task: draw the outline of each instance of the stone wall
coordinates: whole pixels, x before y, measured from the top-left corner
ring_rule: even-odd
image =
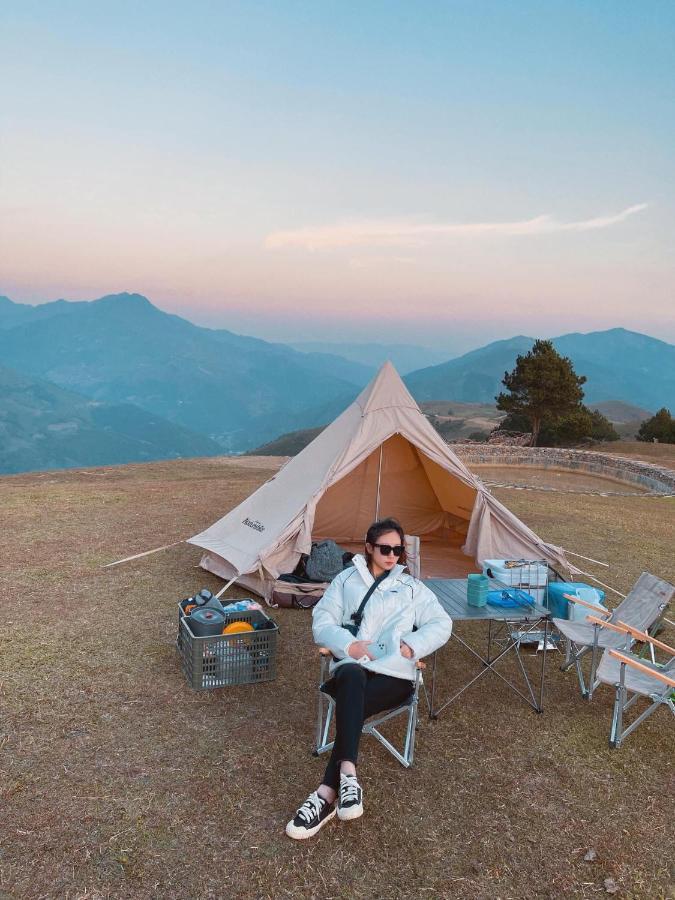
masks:
[[[557,468],[574,470],[631,484],[637,484],[654,493],[675,495],[675,471],[646,462],[594,451],[557,448],[536,448],[472,443],[468,444],[452,444],[453,451],[467,464],[533,466],[539,468]]]

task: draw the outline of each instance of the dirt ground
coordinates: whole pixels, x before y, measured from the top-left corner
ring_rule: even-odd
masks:
[[[352,823],[331,822],[315,839],[300,844],[285,837],[283,828],[292,811],[320,781],[324,762],[311,756],[318,670],[308,614],[294,610],[275,613],[281,628],[276,681],[195,693],[184,682],[174,645],[177,599],[220,582],[198,569],[199,550],[186,544],[116,568],[101,569],[103,563],[193,535],[241,500],[275,471],[278,460],[194,460],[0,478],[3,570],[0,597],[4,625],[0,646],[0,899],[13,898],[502,898],[614,896],[640,898],[673,898],[673,725],[664,709],[647,721],[618,752],[607,747],[612,695],[605,687],[589,705],[579,698],[573,675],[559,672],[559,657],[550,653],[545,713],[537,715],[493,677],[481,681],[432,723],[422,713],[414,769],[404,770],[372,740],[363,740],[360,769],[366,808],[364,818]],[[675,499],[546,494],[503,489],[494,492],[544,538],[612,566],[589,570],[625,593],[644,569],[674,580]],[[475,671],[474,664],[453,641],[439,655],[439,689],[446,693]],[[482,641],[483,634],[459,626],[465,638]],[[662,639],[675,644],[675,629],[669,627]]]

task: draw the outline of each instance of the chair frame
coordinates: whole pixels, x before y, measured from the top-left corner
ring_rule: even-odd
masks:
[[[668,673],[657,672],[646,666],[639,657],[609,648],[607,652],[621,663],[619,681],[615,683],[615,696],[609,740],[610,747],[618,750],[625,738],[629,735],[661,706],[665,705],[675,717],[675,704],[671,696],[675,688],[675,678]],[[675,649],[643,632],[621,622],[613,623],[601,622],[601,627],[607,627],[615,631],[625,633],[649,646],[654,660],[654,648],[658,648],[675,658]],[[667,687],[648,694],[635,692],[630,696],[625,682],[627,666],[648,675],[655,683],[655,687],[659,682]],[[641,696],[652,700],[651,704],[628,726],[624,728],[624,715]]]
[[[590,702],[593,697],[594,692],[601,683],[596,674],[599,658],[598,650],[605,649],[598,646],[598,639],[602,627],[614,624],[607,620],[615,614],[601,605],[595,605],[570,594],[563,594],[564,598],[568,601],[585,607],[595,614],[586,620],[594,625],[593,644],[578,645],[572,640],[567,637],[565,659],[560,669],[563,673],[574,666],[576,671],[582,696]],[[658,629],[664,617],[668,607],[667,602],[646,633],[650,637]],[[591,666],[587,687],[581,664],[581,659],[591,653]],[[623,651],[629,652],[636,641],[629,630],[626,634],[626,644]],[[654,662],[654,651],[651,644],[646,644],[643,652],[649,651]],[[607,617],[604,621],[597,616]]]
[[[414,761],[415,739],[418,720],[418,708],[420,687],[422,687],[426,698],[426,687],[421,676],[426,664],[421,660],[416,663],[416,675],[410,699],[405,703],[365,721],[362,730],[362,734],[374,736],[405,768],[411,767]],[[321,689],[327,678],[331,654],[328,649],[322,647],[319,651],[321,659],[321,680],[318,693],[318,711],[315,746],[313,755],[317,756],[333,748],[334,741],[328,741],[335,708],[335,700]],[[383,723],[408,711],[408,719],[403,749],[399,750],[378,730]]]

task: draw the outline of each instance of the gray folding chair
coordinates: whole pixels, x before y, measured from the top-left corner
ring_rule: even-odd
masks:
[[[369,719],[363,725],[362,734],[372,735],[406,768],[412,766],[414,759],[415,738],[420,686],[425,690],[422,677],[426,664],[421,660],[416,663],[416,680],[411,686],[411,695],[404,704]],[[332,749],[334,743],[329,738],[335,707],[335,702],[332,696],[323,689],[328,676],[328,671],[331,654],[328,649],[323,647],[319,650],[321,658],[321,681],[319,690],[315,756]],[[408,715],[403,751],[398,750],[378,729],[383,723],[397,716],[406,714]]]
[[[613,625],[603,621],[601,628],[618,633],[629,634],[633,639],[645,642],[666,654],[667,660],[664,665],[625,652],[609,649],[604,652],[597,671],[599,681],[613,686],[616,690],[609,740],[610,747],[619,748],[623,740],[660,707],[665,705],[675,717],[675,649],[643,632],[620,623]],[[651,702],[630,725],[625,726],[625,714],[641,697]]]
[[[590,701],[594,691],[600,683],[597,676],[598,650],[612,649],[617,650],[630,650],[636,639],[628,632],[617,632],[611,629],[603,629],[601,622],[573,621],[557,618],[552,621],[567,640],[566,656],[561,670],[565,671],[575,666],[582,695]],[[621,622],[641,632],[649,633],[654,630],[664,615],[675,594],[675,587],[668,582],[648,573],[643,572],[630,592],[613,612],[591,604],[571,595],[564,595],[568,601],[587,607],[596,617],[601,615],[611,624]],[[585,683],[581,660],[588,653],[592,654],[588,688]]]

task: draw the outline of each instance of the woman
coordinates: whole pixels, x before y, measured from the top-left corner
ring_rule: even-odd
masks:
[[[362,789],[355,775],[359,741],[364,720],[374,714],[400,705],[408,699],[414,686],[416,661],[441,647],[451,636],[452,622],[432,592],[418,580],[404,572],[404,532],[397,520],[389,518],[371,524],[366,534],[365,555],[355,555],[352,566],[337,575],[313,611],[313,634],[315,643],[332,651],[331,678],[326,686],[335,700],[336,738],[322,783],[299,808],[286,827],[287,835],[295,839],[310,838],[337,814],[342,821],[358,818],[363,814]],[[368,598],[355,634],[348,629],[366,594],[377,580],[376,586]]]

